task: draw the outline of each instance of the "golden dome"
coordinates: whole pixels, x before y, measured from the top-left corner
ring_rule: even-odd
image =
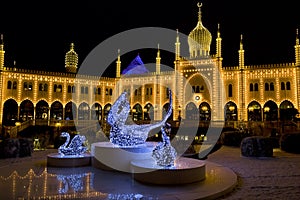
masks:
[[[211,42],[212,40],[212,36],[210,32],[203,26],[201,18],[201,6],[203,5],[198,3],[199,10],[198,17],[198,21],[197,25],[190,33],[188,37],[188,41],[190,54],[190,58],[194,58],[206,56],[209,56]]]
[[[78,61],[78,55],[74,50],[74,43],[71,43],[71,45],[70,50],[66,53],[65,58],[65,63],[66,71],[69,72],[76,73],[77,69]]]

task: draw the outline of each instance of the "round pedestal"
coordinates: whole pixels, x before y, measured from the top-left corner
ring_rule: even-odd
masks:
[[[152,151],[156,144],[152,142],[147,142],[142,145],[130,147],[123,147],[117,146],[109,142],[100,142],[91,144],[92,148],[91,153],[93,157],[92,162],[92,166],[98,168],[105,170],[113,170],[131,173],[131,166],[130,162],[133,160],[150,159],[152,158]]]
[[[132,170],[134,179],[141,182],[152,184],[158,184],[162,185],[164,184],[168,185],[179,184],[184,184],[197,182],[205,180],[206,175],[205,162],[200,160],[189,158],[179,157],[175,162],[174,167],[170,168],[165,168],[156,165],[155,161],[153,159],[141,160],[135,160],[131,162]]]
[[[62,156],[58,153],[54,153],[47,155],[47,166],[56,167],[74,167],[89,166],[91,163],[91,155],[90,153],[86,153],[82,155],[78,156]]]

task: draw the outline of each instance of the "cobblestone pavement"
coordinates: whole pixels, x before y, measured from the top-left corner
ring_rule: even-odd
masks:
[[[275,148],[273,152],[273,157],[256,158],[250,157],[245,157],[241,156],[240,148],[234,147],[222,146],[219,150],[208,156],[208,161],[215,162],[231,169],[238,175],[238,185],[233,191],[220,199],[224,199],[228,200],[235,199],[275,199],[300,200],[300,154],[294,154],[285,152]]]

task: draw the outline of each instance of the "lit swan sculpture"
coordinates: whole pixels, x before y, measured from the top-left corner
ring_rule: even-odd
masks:
[[[107,122],[111,125],[110,134],[110,141],[114,144],[119,146],[126,147],[132,146],[141,145],[145,143],[147,138],[148,138],[148,134],[151,130],[155,128],[164,126],[167,120],[171,116],[172,110],[172,94],[170,89],[169,92],[169,107],[167,112],[162,121],[152,124],[145,124],[141,125],[133,124],[125,124],[129,114],[130,108],[129,102],[126,96],[127,92],[123,92],[118,98],[112,106],[109,112]]]
[[[65,137],[67,138],[65,143],[58,148],[58,151],[60,155],[65,156],[78,156],[83,154],[87,151],[87,147],[83,146],[84,141],[85,143],[86,138],[85,136],[77,135],[75,135],[71,141],[70,143],[70,136],[68,132],[62,132],[61,135],[61,137]]]

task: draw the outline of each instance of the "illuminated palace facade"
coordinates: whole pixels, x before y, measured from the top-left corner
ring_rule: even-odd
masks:
[[[65,72],[51,72],[39,70],[31,70],[12,68],[4,66],[5,52],[3,38],[0,47],[0,122],[5,125],[17,120],[22,121],[31,120],[49,122],[53,120],[105,120],[111,106],[122,91],[127,91],[131,107],[131,113],[134,121],[145,120],[158,120],[162,118],[164,108],[168,107],[168,88],[174,91],[173,113],[172,118],[175,120],[180,119],[198,119],[202,121],[236,121],[240,120],[251,121],[264,121],[291,120],[295,116],[300,105],[300,45],[297,33],[295,44],[295,61],[291,63],[258,65],[253,66],[245,65],[245,52],[243,48],[243,41],[241,36],[238,52],[239,65],[228,67],[222,66],[222,40],[219,27],[217,32],[216,45],[216,53],[211,56],[210,51],[212,35],[203,25],[201,15],[201,6],[198,4],[199,9],[197,26],[188,34],[190,58],[185,58],[180,55],[180,35],[174,36],[175,50],[174,71],[160,71],[161,56],[158,48],[156,60],[156,71],[137,75],[121,75],[121,59],[119,53],[116,63],[116,77],[112,78],[84,75],[76,75],[78,62],[78,57],[73,42],[65,57]]]

